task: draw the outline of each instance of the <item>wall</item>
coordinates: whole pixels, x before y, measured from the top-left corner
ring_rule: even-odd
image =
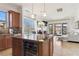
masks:
[[[0,10],[4,10],[7,11],[12,10],[17,12],[21,12],[21,8],[14,4],[4,3],[0,3]]]

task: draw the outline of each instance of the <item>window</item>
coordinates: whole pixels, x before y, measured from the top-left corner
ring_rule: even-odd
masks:
[[[7,21],[7,12],[1,11],[0,12],[0,32],[3,32],[1,31],[5,32],[3,30],[6,29]]]
[[[7,17],[6,19],[7,13],[3,11],[0,11],[0,22],[6,21]]]
[[[35,21],[33,19],[26,17],[26,19],[25,17],[23,21],[24,23],[24,33],[27,34],[31,34],[34,29],[35,31]]]

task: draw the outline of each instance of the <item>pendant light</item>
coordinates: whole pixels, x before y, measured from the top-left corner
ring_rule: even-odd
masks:
[[[45,4],[45,0],[44,1],[44,7],[43,16],[46,17],[47,15],[46,16],[46,12],[45,8],[46,8]]]
[[[34,7],[32,2],[32,11],[31,18],[33,18],[34,20],[35,16],[34,14],[33,11],[34,13],[33,9]]]

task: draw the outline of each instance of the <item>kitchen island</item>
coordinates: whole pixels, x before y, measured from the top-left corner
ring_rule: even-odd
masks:
[[[53,54],[53,37],[42,39],[34,39],[36,38],[32,39],[28,39],[27,37],[23,36],[13,36],[12,39],[12,55],[15,56],[52,56]]]

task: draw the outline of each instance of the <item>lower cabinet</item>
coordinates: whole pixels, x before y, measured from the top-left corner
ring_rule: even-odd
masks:
[[[0,50],[4,49],[3,48],[3,38],[4,37],[0,36]]]
[[[6,36],[5,38],[6,44],[6,48],[12,48],[12,38],[10,36]]]
[[[46,40],[43,42],[39,42],[38,47],[38,55],[41,56],[53,56],[53,39],[52,38],[48,40]]]
[[[10,36],[6,35],[2,35],[1,37],[0,35],[0,50],[4,50],[5,49],[13,47],[12,46],[12,38],[11,40]]]
[[[12,55],[15,56],[22,56],[23,54],[23,49],[22,51],[23,47],[23,40],[21,39],[13,39],[12,42]]]
[[[13,37],[12,40],[12,55],[15,56],[53,56],[53,39],[52,38],[48,40],[43,41],[43,42],[32,40],[20,38]]]

